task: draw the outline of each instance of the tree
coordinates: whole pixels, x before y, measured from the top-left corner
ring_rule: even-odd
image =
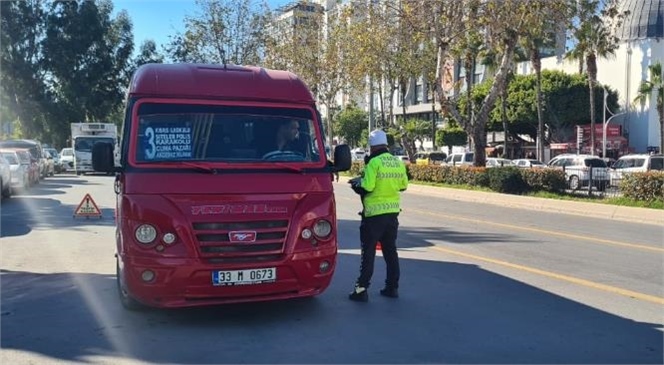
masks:
[[[452,118],[469,134],[474,150],[474,165],[479,166],[485,165],[486,126],[497,99],[504,89],[513,64],[518,41],[534,27],[541,27],[533,13],[532,1],[512,0],[433,0],[422,2],[420,14],[425,31],[429,29],[437,49],[436,95],[445,117]],[[470,95],[474,86],[475,64],[482,48],[493,53],[497,59],[495,76],[484,99],[476,102]],[[445,77],[450,61],[461,65],[468,76],[464,78],[466,96],[469,102],[466,106],[467,111],[464,115],[461,111],[458,102],[463,84],[459,82],[450,87],[450,81]],[[546,8],[548,3],[565,4],[564,0],[535,0],[539,7]]]
[[[145,41],[140,47],[139,52],[136,57],[132,61],[132,67],[136,68],[144,64],[153,63],[163,63],[165,56],[160,53],[157,49],[155,42],[150,39]]]
[[[624,16],[628,13],[619,13],[620,0],[576,0],[576,17],[572,31],[574,41],[577,42],[568,56],[580,59],[585,59],[586,71],[588,78],[588,85],[590,96],[589,100],[595,100],[595,86],[597,82],[597,57],[604,58],[614,55],[619,46],[619,39],[616,35]],[[591,130],[595,131],[595,104],[590,102],[590,118]],[[591,153],[595,154],[595,134],[591,132]]]
[[[431,127],[431,121],[412,118],[407,120],[399,120],[396,126],[391,128],[388,130],[389,134],[393,135],[395,139],[399,141],[404,148],[409,159],[413,161],[417,150],[416,147],[415,142],[419,141],[420,145],[426,137],[430,135]]]
[[[113,6],[109,0],[49,1],[31,0],[1,2],[2,28],[1,36],[2,52],[1,98],[4,105],[1,111],[3,120],[13,120],[24,137],[37,138],[44,142],[55,145],[63,145],[69,135],[69,122],[106,121],[121,107],[124,96],[124,80],[133,48],[131,22],[126,12],[121,11],[115,18],[111,17]]]
[[[44,14],[43,1],[37,0],[28,1],[0,1],[1,28],[0,33],[1,56],[2,71],[0,75],[2,113],[1,117],[3,122],[15,121],[15,125],[24,135],[44,139],[46,114],[49,101],[49,96],[44,85],[44,70],[42,62],[42,53],[41,42],[44,36]]]
[[[158,51],[156,44],[152,39],[147,39],[141,45],[138,54],[132,59],[130,61],[125,72],[122,83],[122,86],[128,85],[135,71],[142,65],[150,63],[163,63],[166,57]],[[118,113],[122,113],[121,109]],[[114,117],[118,119],[118,116]]]
[[[269,15],[264,6],[260,7],[252,0],[195,0],[198,10],[196,14],[186,16],[184,20],[185,26],[184,32],[175,34],[165,48],[170,59],[179,62],[193,62],[223,64],[227,63],[239,65],[257,65],[261,63],[264,57],[265,37]]]
[[[121,106],[124,98],[124,81],[133,49],[132,24],[126,11],[120,11],[115,19],[111,18],[113,4],[110,0],[87,1],[55,1],[50,4],[45,20],[46,36],[43,41],[43,62],[46,72],[47,87],[54,95],[57,106],[58,118],[49,122],[50,133],[60,140],[67,139],[69,132],[69,122],[107,122],[110,115]]]
[[[529,10],[528,2],[516,0],[490,1],[469,0],[465,1],[447,0],[423,1],[422,19],[429,20],[425,23],[428,30],[432,28],[432,36],[435,40],[437,52],[436,94],[444,115],[448,116],[456,120],[470,136],[473,143],[475,166],[485,166],[486,127],[490,112],[511,68],[519,34],[523,34],[523,27],[527,25],[524,20],[524,16]],[[500,54],[500,61],[489,93],[476,108],[477,112],[472,112],[467,118],[461,114],[456,103],[459,89],[458,84],[454,94],[450,95],[443,87],[446,62],[464,49],[463,45],[469,45],[469,41],[475,43],[477,39],[477,34]],[[472,59],[474,49],[464,55]]]
[[[437,146],[443,147],[447,147],[450,149],[454,146],[461,146],[466,144],[468,138],[467,134],[463,129],[458,126],[453,124],[442,129],[437,130],[437,135],[436,139],[438,142]]]
[[[367,91],[371,91],[373,85],[377,84],[382,121],[392,120],[392,114],[390,109],[389,119],[385,114],[385,95],[383,89],[386,76],[386,69],[389,63],[388,53],[394,29],[388,19],[388,8],[380,3],[369,2],[368,7],[351,5],[351,19],[348,30],[348,38],[353,47],[349,48],[349,57],[353,61],[349,63],[348,74],[348,83],[351,88],[364,95]]]
[[[366,112],[360,109],[355,105],[348,105],[336,116],[334,133],[342,138],[351,146],[359,146],[363,140],[362,137],[362,133],[367,130],[368,120],[368,116]]]
[[[532,26],[526,28],[522,40],[523,45],[527,52],[532,66],[536,76],[536,102],[538,122],[537,145],[537,160],[544,161],[544,148],[545,134],[543,110],[543,102],[541,84],[542,80],[541,75],[542,70],[540,49],[543,47],[555,47],[557,39],[557,34],[562,28],[571,18],[571,9],[568,0],[549,0],[545,1],[531,1],[532,10],[528,15],[528,19]]]
[[[337,94],[348,86],[348,72],[350,59],[349,50],[352,45],[349,41],[349,18],[351,14],[348,9],[334,8],[325,11],[321,8],[313,12],[308,12],[289,21],[285,21],[277,17],[270,25],[271,31],[267,40],[266,67],[289,70],[303,79],[319,102],[326,107],[325,121],[328,144],[332,144],[333,133],[331,112],[336,106]],[[294,6],[306,6],[302,3]]]
[[[658,112],[660,128],[660,154],[664,149],[664,76],[661,62],[657,62],[648,66],[650,78],[650,80],[642,80],[638,91],[638,95],[634,101],[640,103],[642,107],[649,100],[652,106],[652,100],[655,100],[655,104]]]
[[[574,126],[589,123],[588,116],[585,112],[589,103],[589,94],[587,90],[587,76],[576,74],[572,75],[559,71],[544,70],[541,77],[542,103],[542,109],[544,129],[549,131],[548,141],[561,142],[567,142],[570,137],[574,135]],[[537,106],[537,75],[514,75],[508,85],[506,114],[510,133],[514,135],[523,134],[528,135],[533,139],[537,137],[539,128]],[[502,123],[502,109],[497,105],[491,112],[488,130],[503,130]],[[490,89],[491,79],[476,86],[473,91],[473,98],[477,101],[485,98]],[[617,93],[607,87],[608,92],[607,105],[611,110],[618,110],[619,106]],[[594,105],[598,108],[603,108],[603,98],[596,97]],[[467,102],[465,96],[458,101],[459,107],[462,111]],[[599,96],[604,85],[596,85],[595,95]]]

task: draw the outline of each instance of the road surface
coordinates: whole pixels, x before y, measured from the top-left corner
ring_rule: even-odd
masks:
[[[48,179],[27,194],[1,202],[1,340],[0,361],[4,364],[71,363],[167,363],[190,364],[231,363],[662,363],[664,311],[663,227],[597,219],[548,213],[461,202],[405,192],[399,242],[402,267],[401,296],[397,301],[377,295],[384,279],[384,265],[379,256],[369,303],[357,303],[346,300],[359,268],[358,218],[359,201],[345,183],[336,183],[340,241],[339,263],[331,287],[316,299],[177,310],[125,311],[116,298],[112,177],[63,175]],[[88,192],[103,211],[103,219],[72,219],[73,210]]]

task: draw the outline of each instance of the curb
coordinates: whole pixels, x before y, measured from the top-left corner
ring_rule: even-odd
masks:
[[[429,196],[435,196],[458,201],[496,205],[506,207],[565,214],[646,224],[664,226],[664,211],[656,209],[612,205],[599,203],[571,201],[533,197],[478,191],[421,185],[410,183],[406,193]],[[346,183],[350,178],[343,176],[339,176],[339,183]]]

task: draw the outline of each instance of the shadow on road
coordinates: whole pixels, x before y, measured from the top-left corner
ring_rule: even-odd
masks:
[[[127,357],[154,363],[204,364],[209,363],[566,363],[662,363],[662,333],[655,324],[639,323],[599,310],[468,264],[402,259],[401,298],[395,300],[376,295],[385,274],[378,259],[369,303],[354,303],[345,299],[357,272],[358,256],[341,254],[333,283],[326,292],[314,299],[176,310],[150,310],[143,312],[129,312],[122,309],[116,297],[114,275],[71,273],[42,274],[13,271],[2,271],[2,313],[1,332],[3,348],[29,352],[67,361],[85,361],[91,356]]]
[[[77,205],[62,204],[55,196],[66,193],[66,189],[70,188],[74,185],[98,185],[81,178],[56,178],[48,178],[24,193],[3,201],[0,213],[0,237],[8,237],[26,235],[36,228],[73,228],[87,225],[106,226],[114,226],[114,210],[109,208],[100,208],[102,212],[102,218],[72,218]]]
[[[475,232],[471,233],[453,230],[445,227],[414,227],[401,225],[399,229],[399,234],[397,244],[399,248],[403,249],[434,246],[436,241],[454,244],[480,244],[505,242],[512,243],[536,243],[535,241],[523,239],[523,238],[513,234],[507,234],[485,233]],[[356,238],[352,241],[339,242],[339,249],[360,249],[359,234],[359,229],[360,223],[359,216],[357,221],[345,220],[338,220],[338,229],[340,237],[351,237]]]
[[[102,214],[102,218],[74,218],[73,214],[77,207],[76,205],[63,204],[58,200],[51,198],[25,197],[19,197],[4,205],[0,217],[2,224],[0,227],[0,237],[8,237],[26,235],[36,228],[67,229],[74,229],[78,227],[89,225],[100,226],[115,226],[114,210],[109,208],[100,208]]]

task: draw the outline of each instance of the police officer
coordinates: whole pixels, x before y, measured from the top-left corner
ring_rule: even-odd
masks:
[[[364,302],[368,301],[368,288],[373,274],[376,251],[376,244],[380,241],[387,268],[387,274],[384,288],[380,291],[381,295],[394,298],[398,298],[398,291],[400,271],[396,244],[398,228],[398,215],[400,211],[400,192],[405,191],[408,185],[408,180],[406,168],[402,161],[390,154],[387,148],[387,135],[381,130],[375,130],[369,135],[370,155],[364,169],[364,174],[362,178],[353,180],[352,185],[353,190],[362,196],[363,207],[360,231],[361,249],[362,247],[360,274],[353,291],[349,296],[351,300]]]

